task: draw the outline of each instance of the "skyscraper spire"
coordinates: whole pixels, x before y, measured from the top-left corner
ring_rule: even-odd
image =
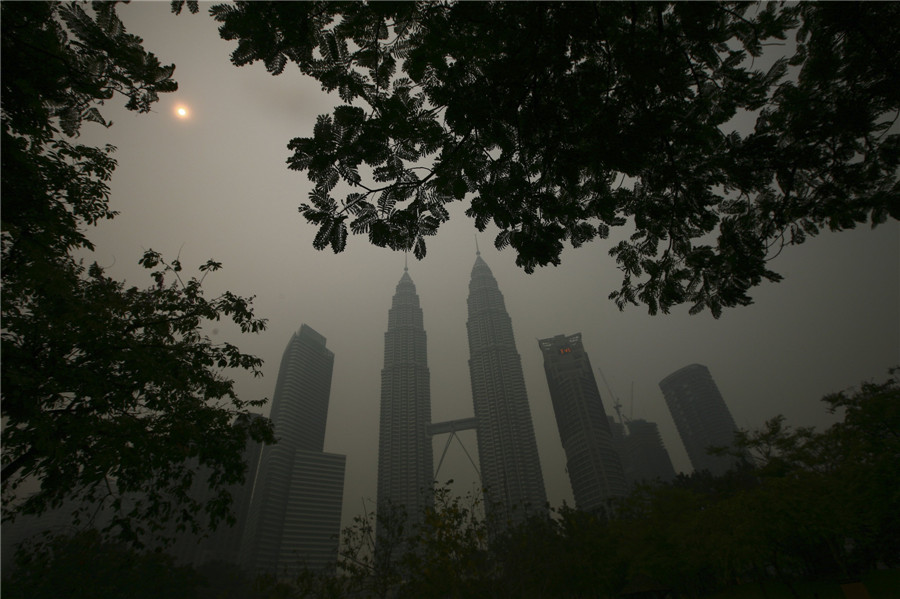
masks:
[[[433,463],[431,439],[428,432],[431,416],[430,393],[430,375],[427,363],[426,335],[423,324],[423,314],[415,286],[405,266],[389,311],[388,327],[385,337],[384,363],[381,379],[381,392],[377,500],[378,514],[389,514],[398,507],[406,512],[408,524],[416,522],[431,503],[433,488]]]
[[[480,256],[480,251],[478,245],[477,234],[475,234],[476,255],[476,256]]]
[[[469,288],[467,328],[470,352],[469,364],[475,416],[477,422],[479,455],[488,516],[499,522],[520,520],[529,515],[545,510],[546,496],[521,363],[516,347],[510,318],[506,310],[504,300],[491,271],[477,252]]]

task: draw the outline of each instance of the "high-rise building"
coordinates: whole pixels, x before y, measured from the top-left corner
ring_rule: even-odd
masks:
[[[467,329],[470,354],[469,365],[475,417],[477,422],[477,440],[482,480],[489,517],[496,520],[518,520],[529,514],[542,512],[546,506],[546,495],[520,358],[516,348],[511,320],[506,310],[503,296],[491,271],[478,252],[472,272],[469,288]]]
[[[318,569],[332,565],[337,558],[346,456],[323,453],[325,431],[334,359],[334,354],[326,348],[326,338],[304,324],[290,339],[283,356],[272,402],[271,419],[278,443],[263,449],[241,553],[242,563],[251,572],[269,572],[279,576],[290,575],[302,567]]]
[[[226,489],[232,498],[231,512],[235,519],[233,524],[221,520],[215,530],[202,537],[189,531],[177,532],[174,523],[170,524],[170,532],[175,538],[175,542],[165,550],[178,562],[197,566],[210,562],[221,562],[235,565],[239,563],[241,544],[249,513],[252,493],[263,445],[249,438],[241,457],[246,465],[245,477],[243,483],[234,483]],[[197,468],[191,487],[191,496],[202,503],[212,501],[215,497],[207,482],[211,469],[205,465]],[[252,415],[249,419],[236,422],[235,426],[249,426],[251,419],[264,418],[260,415]]]
[[[282,548],[288,555],[287,561],[282,557],[281,561],[287,563],[298,563],[312,570],[319,570],[335,567],[338,554],[346,455],[298,449],[294,452],[294,460],[290,473],[290,492],[282,527]]]
[[[432,444],[428,429],[431,418],[430,375],[427,363],[427,349],[422,310],[415,286],[405,267],[404,272],[397,286],[388,315],[388,326],[385,335],[384,363],[381,376],[381,389],[377,499],[377,512],[383,515],[402,510],[410,523],[417,522],[432,501],[433,485],[433,465]]]
[[[707,367],[699,364],[692,364],[673,373],[660,381],[659,385],[686,450],[695,471],[707,470],[716,475],[722,475],[733,466],[736,459],[729,456],[715,456],[708,453],[709,447],[732,447],[737,427]]]
[[[626,481],[629,487],[641,482],[667,482],[673,480],[676,475],[671,460],[655,423],[640,419],[626,420],[624,424],[617,421],[610,415],[609,420],[614,446],[621,459]]]
[[[560,436],[567,460],[567,468],[577,509],[589,511],[603,508],[610,498],[627,495],[627,485],[620,457],[614,446],[613,436],[588,356],[584,349],[580,332],[569,336],[560,335],[538,341],[543,356],[545,372]]]
[[[284,351],[273,397],[270,415],[279,443],[285,442],[296,448],[319,452],[323,451],[334,360],[334,354],[326,348],[326,338],[304,323],[300,330],[292,336]]]
[[[627,422],[628,434],[625,440],[625,447],[623,461],[627,481],[632,484],[642,482],[652,482],[656,481],[667,482],[673,480],[676,474],[669,455],[664,445],[656,423],[640,419],[633,419]]]

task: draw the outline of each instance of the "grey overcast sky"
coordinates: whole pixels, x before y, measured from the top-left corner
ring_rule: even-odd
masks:
[[[88,232],[98,249],[91,258],[131,285],[147,286],[152,282],[137,262],[143,249],[153,248],[171,259],[179,253],[188,271],[215,257],[225,268],[206,279],[208,293],[226,290],[255,297],[256,312],[270,321],[264,334],[243,336],[223,323],[209,332],[265,359],[264,378],[238,377],[238,391],[246,398],[272,397],[282,351],[292,334],[304,322],[323,334],[336,355],[325,450],[348,455],[343,518],[345,525],[375,496],[381,366],[388,310],[405,261],[403,254],[369,246],[365,238],[351,238],[344,254],[313,250],[314,232],[296,211],[311,187],[304,174],[286,169],[289,139],[310,135],[315,119],[338,102],[290,65],[280,77],[271,77],[260,64],[236,69],[228,59],[234,43],[222,41],[204,3],[200,15],[171,15],[168,2],[136,2],[118,9],[126,27],[165,63],[175,63],[179,92],[163,96],[150,115],[134,115],[112,102],[103,112],[115,122],[110,130],[88,123],[82,141],[117,145],[119,166],[112,181],[112,205],[121,215]],[[580,331],[594,368],[601,368],[626,415],[657,422],[676,470],[690,472],[690,465],[658,387],[659,379],[695,361],[708,366],[740,428],[755,428],[779,413],[791,424],[824,427],[833,421],[819,400],[824,394],[886,377],[889,368],[900,363],[900,226],[891,222],[872,231],[868,226],[837,234],[827,233],[784,251],[772,265],[786,280],[755,289],[753,306],[726,311],[718,321],[707,314],[688,316],[686,307],[652,318],[640,307],[620,312],[606,296],[620,284],[621,276],[607,252],[614,242],[601,240],[563,254],[563,264],[528,275],[516,267],[512,251],[496,252],[490,231],[479,236],[480,249],[505,295],[524,369],[548,498],[555,507],[572,497],[536,339]],[[474,227],[460,203],[438,236],[429,240],[427,259],[408,264],[423,307],[428,343],[434,421],[472,416],[465,323],[468,283],[475,256]],[[460,493],[473,489],[475,475],[463,452],[453,445],[438,479],[454,478]],[[601,377],[597,377],[608,414],[613,403]],[[178,104],[190,109],[190,119],[175,118]],[[469,451],[476,451],[473,433],[463,434]],[[435,440],[435,466],[440,458],[444,438]]]

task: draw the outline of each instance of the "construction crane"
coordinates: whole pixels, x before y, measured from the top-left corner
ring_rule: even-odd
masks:
[[[603,381],[610,397],[613,399],[613,407],[616,412],[620,424],[627,430],[625,426],[626,419],[629,423],[633,417],[634,393],[634,380],[631,384],[631,415],[627,418],[622,415],[622,405],[620,399],[613,393],[605,376],[601,368],[597,367]]]

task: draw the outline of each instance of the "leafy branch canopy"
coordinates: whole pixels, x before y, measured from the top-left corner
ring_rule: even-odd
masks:
[[[900,135],[890,128],[900,109],[900,8],[894,3],[801,3],[449,2],[238,2],[210,7],[222,38],[238,42],[230,58],[237,67],[260,61],[276,76],[291,62],[343,101],[329,114],[319,116],[311,136],[292,139],[288,168],[305,172],[314,186],[299,212],[318,229],[313,246],[343,252],[350,234],[365,235],[373,245],[426,255],[426,241],[450,217],[446,205],[463,200],[479,231],[494,223],[497,248],[512,246],[522,269],[558,264],[564,247],[607,237],[613,227],[632,227],[632,234],[609,250],[623,274],[622,286],[609,296],[621,307],[644,303],[652,314],[688,302],[692,313],[751,303],[748,291],[765,280],[781,280],[767,263],[786,245],[800,243],[823,228],[840,230],[900,217]],[[765,69],[756,67],[768,45],[786,46],[793,35],[797,48]],[[736,131],[735,118],[756,120],[751,131]]]
[[[199,275],[187,278],[179,259],[168,262],[157,252],[148,249],[139,262],[150,271],[150,287],[129,286],[106,275],[96,263],[86,267],[75,252],[94,249],[85,230],[117,213],[111,208],[109,182],[116,165],[113,146],[93,147],[75,143],[81,127],[89,121],[109,126],[98,107],[118,94],[126,99],[126,108],[143,114],[164,93],[176,90],[173,65],[164,65],[142,47],[142,39],[127,33],[112,3],[2,2],[2,314],[3,520],[65,506],[83,523],[103,508],[112,508],[107,530],[136,545],[174,529],[215,527],[221,520],[231,520],[229,487],[244,477],[243,452],[248,441],[273,442],[271,427],[248,410],[266,402],[238,398],[229,372],[236,368],[259,376],[261,361],[230,344],[212,341],[203,327],[228,318],[244,332],[260,332],[267,322],[253,314],[252,300],[227,291],[213,298],[204,297],[203,279],[222,265],[211,260],[199,267]],[[203,471],[213,498],[203,502],[190,494],[192,480]]]

